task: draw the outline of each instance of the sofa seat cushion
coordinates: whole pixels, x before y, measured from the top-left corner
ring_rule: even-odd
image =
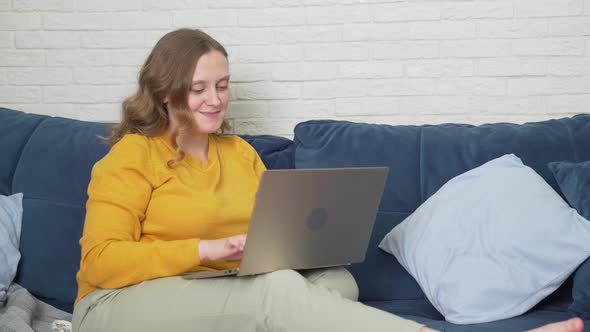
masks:
[[[485,323],[470,325],[458,325],[447,322],[445,332],[496,332],[500,331],[505,332],[519,332],[526,331],[548,324],[572,318],[567,312],[540,310],[535,310],[520,316],[508,319]],[[588,321],[584,321],[587,327]]]
[[[549,296],[530,311],[520,316],[508,319],[486,323],[463,325],[458,325],[445,321],[443,316],[435,311],[431,311],[431,306],[425,306],[422,301],[414,300],[367,301],[365,304],[418,322],[426,325],[431,328],[447,332],[451,331],[456,332],[498,332],[496,331],[518,332],[529,330],[535,327],[567,319],[571,317],[567,312],[569,303],[571,302],[571,278],[555,292]],[[586,326],[590,326],[590,321],[585,321]]]
[[[408,315],[418,316],[431,321],[444,321],[444,317],[425,299],[416,299],[412,300],[398,300],[376,301],[363,301],[364,304],[401,316]]]
[[[485,323],[466,325],[458,325],[443,321],[429,319],[418,315],[401,315],[402,317],[413,320],[440,331],[451,332],[519,332],[530,330],[544,325],[571,318],[566,312],[537,310],[520,316],[508,319]],[[585,321],[587,327],[590,321]]]
[[[391,301],[377,302],[366,302],[366,304],[384,311],[390,312],[404,318],[412,320],[425,325],[429,327],[440,331],[451,332],[520,332],[530,330],[536,327],[572,318],[566,311],[544,310],[533,310],[527,313],[517,317],[492,322],[466,325],[459,325],[448,322],[441,318],[440,319],[429,317],[430,313],[425,313],[420,306],[409,306],[396,300]],[[584,320],[585,326],[590,326],[590,320]],[[412,314],[407,313],[412,311]]]

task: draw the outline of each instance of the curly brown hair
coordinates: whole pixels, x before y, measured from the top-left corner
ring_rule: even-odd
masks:
[[[111,135],[104,139],[113,146],[125,135],[131,133],[136,133],[147,136],[159,136],[167,130],[170,124],[170,114],[164,101],[167,96],[167,103],[176,110],[175,115],[178,125],[172,133],[172,144],[177,152],[176,158],[168,162],[168,166],[172,167],[185,157],[185,152],[177,145],[177,139],[189,133],[195,126],[194,120],[188,108],[188,95],[192,82],[192,77],[197,63],[201,56],[213,50],[220,52],[227,58],[228,54],[224,47],[217,41],[201,30],[183,28],[167,33],[157,42],[143,65],[139,74],[137,91],[122,102],[122,117],[121,122],[110,127]],[[231,128],[225,119],[220,129],[222,132]]]

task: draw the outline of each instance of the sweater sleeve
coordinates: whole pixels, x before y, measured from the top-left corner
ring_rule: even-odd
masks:
[[[255,172],[259,179],[262,175],[262,174],[266,169],[266,167],[261,158],[258,154],[256,150],[252,148],[252,151],[254,155],[254,163],[253,167]]]
[[[83,234],[80,243],[82,250],[79,276],[92,286],[100,288],[119,288],[154,278],[175,275],[189,270],[199,265],[198,239],[144,242],[140,241],[142,225],[153,189],[154,175],[146,138],[138,135],[126,135],[122,140],[115,144],[109,153],[93,167],[88,193],[87,208]]]
[[[257,151],[253,146],[242,138],[238,136],[232,136],[235,140],[237,147],[239,150],[247,160],[251,161],[252,167],[256,176],[257,176],[259,180],[263,172],[267,169],[265,165]]]

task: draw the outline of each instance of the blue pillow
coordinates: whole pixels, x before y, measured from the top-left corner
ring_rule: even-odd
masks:
[[[549,168],[557,181],[560,188],[570,205],[581,215],[590,221],[590,161],[577,163],[569,162],[553,162],[548,164]],[[574,276],[574,282],[572,294],[573,301],[568,309],[571,315],[581,317],[585,319],[590,319],[590,260],[587,260],[579,267]]]
[[[21,230],[22,216],[22,202],[23,194],[19,193],[11,196],[6,196],[0,195],[0,286],[0,303],[4,302],[7,290],[14,278],[16,273],[17,265],[20,259],[19,242]]]
[[[456,324],[474,324],[509,318],[523,314],[559,287],[590,254],[590,223],[573,211],[567,203],[531,168],[523,164],[519,158],[512,154],[497,158],[451,179],[404,221],[387,234],[380,245],[382,249],[395,256],[398,260],[418,282],[428,298],[447,321]]]

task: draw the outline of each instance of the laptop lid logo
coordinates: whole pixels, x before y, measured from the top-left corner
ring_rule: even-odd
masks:
[[[328,213],[326,209],[324,208],[316,208],[312,209],[307,218],[307,222],[306,223],[308,228],[313,231],[318,230],[324,227],[327,223],[328,217]]]

